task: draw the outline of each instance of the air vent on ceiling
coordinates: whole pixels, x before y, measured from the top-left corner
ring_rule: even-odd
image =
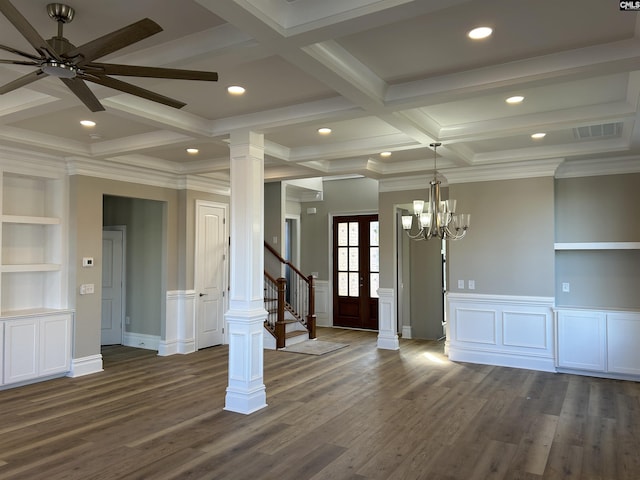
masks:
[[[620,137],[622,132],[622,122],[618,122],[614,123],[610,123],[573,128],[575,139],[582,139],[605,138]]]

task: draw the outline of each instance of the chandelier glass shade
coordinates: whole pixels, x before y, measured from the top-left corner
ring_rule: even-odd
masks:
[[[422,200],[413,200],[413,215],[402,215],[402,226],[410,238],[417,240],[427,240],[435,237],[444,240],[458,240],[465,236],[470,224],[470,214],[456,213],[456,199],[441,200],[440,193],[441,182],[437,179],[436,158],[436,150],[442,143],[434,143],[430,144],[434,151],[434,176],[430,183],[429,198],[426,202]]]

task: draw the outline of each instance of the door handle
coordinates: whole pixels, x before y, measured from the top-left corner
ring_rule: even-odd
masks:
[[[200,293],[199,296],[201,297],[206,295],[208,294],[202,293]]]

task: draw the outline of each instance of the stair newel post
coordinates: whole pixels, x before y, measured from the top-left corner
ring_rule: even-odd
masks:
[[[309,334],[310,339],[316,339],[316,326],[315,303],[315,289],[314,276],[310,275],[308,278],[308,314],[306,319],[307,323],[307,327]]]
[[[277,318],[275,327],[276,341],[276,348],[280,349],[285,347],[285,329],[286,325],[284,321],[285,309],[286,278],[281,277],[276,280],[277,288]]]

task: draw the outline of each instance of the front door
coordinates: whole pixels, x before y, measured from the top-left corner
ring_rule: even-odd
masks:
[[[123,329],[123,291],[124,257],[123,232],[119,230],[104,230],[102,244],[102,292],[101,315],[101,345],[107,345],[122,344]]]
[[[202,202],[198,202],[196,208],[197,212],[195,270],[196,276],[195,289],[197,293],[196,322],[196,341],[198,349],[222,344],[224,340],[224,299],[226,284],[226,256],[227,240],[225,222],[226,206]]]
[[[333,220],[333,325],[337,326],[377,330],[378,326],[379,247],[379,228],[377,215],[360,215],[356,216],[336,216]]]

